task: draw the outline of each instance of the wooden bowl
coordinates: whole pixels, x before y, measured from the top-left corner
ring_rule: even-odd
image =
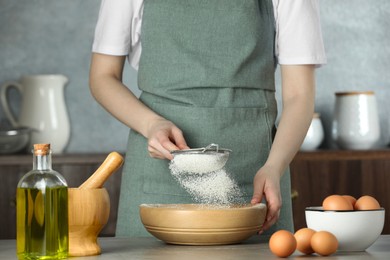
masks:
[[[147,231],[157,238],[169,244],[198,245],[213,245],[234,244],[242,242],[258,232],[260,230],[265,219],[267,209],[264,204],[225,207],[199,204],[142,204],[140,207],[140,216],[143,224]]]
[[[82,256],[97,255],[101,253],[101,249],[97,241],[97,238],[100,232],[108,221],[110,209],[110,201],[108,191],[104,188],[90,189],[70,188],[68,189],[69,219],[69,256]]]

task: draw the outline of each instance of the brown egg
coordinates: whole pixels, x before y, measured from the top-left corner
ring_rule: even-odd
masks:
[[[311,239],[314,233],[316,233],[317,232],[312,229],[308,228],[302,228],[295,232],[294,236],[295,236],[297,243],[297,250],[298,250],[303,253],[308,255],[314,253],[314,251],[311,246]]]
[[[374,197],[366,195],[361,197],[355,202],[354,209],[357,210],[373,210],[380,209],[380,204]]]
[[[322,206],[324,210],[353,210],[352,204],[345,198],[340,195],[330,195],[323,200]]]
[[[295,249],[296,251],[297,242],[294,236],[291,232],[284,230],[279,230],[272,235],[269,241],[269,247],[272,253],[279,257],[287,257],[294,253]]]
[[[342,195],[342,197],[343,197],[349,201],[351,204],[353,208],[357,200],[356,198],[350,195]]]
[[[337,251],[338,245],[338,241],[336,237],[331,233],[327,231],[319,231],[314,234],[313,235],[311,241],[311,247],[313,248],[314,252],[322,256],[327,256],[332,254]]]

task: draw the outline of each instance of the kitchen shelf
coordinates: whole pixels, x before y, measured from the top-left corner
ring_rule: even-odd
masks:
[[[301,151],[295,156],[294,160],[324,160],[328,161],[335,160],[339,161],[340,160],[386,160],[390,160],[390,149],[383,149],[379,150],[317,150],[305,152]]]
[[[101,163],[105,159],[108,154],[102,154],[86,153],[84,154],[52,154],[53,167],[54,169],[54,165],[63,164],[88,164]],[[32,167],[33,158],[32,154],[19,154],[15,155],[0,155],[0,166],[11,165],[27,165]]]
[[[326,196],[332,194],[349,194],[356,197],[366,194],[371,195],[378,199],[384,208],[390,210],[390,198],[388,190],[390,186],[390,149],[358,151],[340,150],[319,150],[307,152],[299,152],[295,157],[290,167],[292,188],[294,196],[293,201],[294,223],[296,229],[306,226],[304,213],[305,207],[320,205]],[[15,194],[17,183],[22,176],[32,168],[32,154],[19,154],[15,155],[0,155],[0,210],[1,214],[0,239],[15,239],[15,221],[16,217],[15,204]],[[61,173],[67,181],[69,187],[77,187],[87,179],[100,165],[105,159],[108,154],[100,153],[96,154],[52,154],[53,169]],[[99,235],[103,236],[114,236],[115,232],[120,189],[121,169],[107,180],[104,186],[109,192],[111,204],[109,222]],[[390,223],[386,222],[383,234],[390,234]],[[390,219],[390,214],[389,210],[386,213],[386,219]]]

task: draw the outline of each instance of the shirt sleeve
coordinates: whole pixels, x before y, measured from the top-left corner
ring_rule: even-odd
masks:
[[[319,65],[326,64],[327,61],[323,41],[320,21],[319,4],[318,0],[274,0],[274,6],[276,26],[276,30],[275,53],[278,59],[279,64],[286,65],[310,64]]]
[[[97,23],[95,29],[94,39],[92,47],[92,52],[118,56],[128,56],[130,64],[134,67],[138,68],[138,60],[141,52],[140,47],[140,33],[141,29],[142,1],[140,0],[102,0]]]

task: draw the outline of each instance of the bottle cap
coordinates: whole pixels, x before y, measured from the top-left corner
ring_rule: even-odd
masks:
[[[34,144],[34,154],[37,155],[46,155],[50,153],[50,144]]]

